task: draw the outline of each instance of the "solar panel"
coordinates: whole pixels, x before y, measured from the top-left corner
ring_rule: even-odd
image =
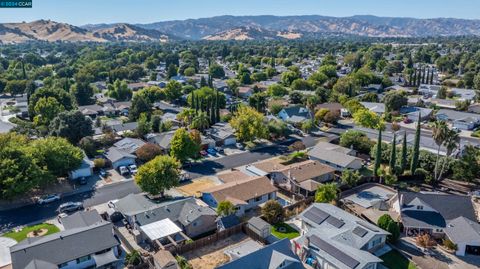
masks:
[[[361,263],[351,257],[334,246],[314,235],[313,234],[310,238],[310,242],[315,246],[324,251],[348,267],[353,269],[354,268]]]
[[[366,230],[361,227],[358,226],[354,228],[352,232],[356,235],[363,238],[368,232],[367,230]]]
[[[307,211],[304,215],[304,217],[317,224],[321,224],[326,219],[330,216],[329,214],[315,207],[313,207]]]
[[[327,222],[336,228],[340,228],[346,223],[341,220],[332,216],[331,216],[327,218]]]

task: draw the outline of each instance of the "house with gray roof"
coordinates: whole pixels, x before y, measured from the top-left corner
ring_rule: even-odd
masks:
[[[119,135],[121,135],[126,132],[132,132],[136,130],[138,126],[138,123],[136,122],[130,122],[126,123],[122,123],[111,125],[112,130]]]
[[[7,133],[15,127],[15,125],[11,123],[2,121],[0,119],[0,133]]]
[[[457,128],[461,130],[472,130],[480,125],[480,115],[475,113],[471,113],[452,110],[446,109],[439,109],[436,114],[436,118],[439,120],[444,120],[452,123],[452,126]]]
[[[311,114],[308,108],[301,106],[293,106],[284,108],[278,113],[278,117],[284,121],[293,124],[300,124],[305,121],[311,119]]]
[[[115,143],[114,144],[115,147],[126,152],[130,154],[135,154],[136,151],[141,147],[146,144],[143,140],[135,138],[129,138],[127,137]]]
[[[121,166],[126,166],[130,165],[135,164],[136,157],[133,155],[125,151],[114,146],[106,150],[104,153],[105,158],[106,158],[114,169],[116,169],[120,167]]]
[[[224,123],[219,122],[211,126],[211,127],[208,131],[209,134],[215,142],[216,146],[223,146],[234,145],[236,142],[236,137],[233,129],[229,123]]]
[[[342,171],[346,169],[353,170],[358,170],[362,168],[363,164],[360,158],[355,157],[356,152],[352,149],[349,149],[341,146],[326,142],[318,142],[312,149],[307,152],[308,155],[311,160],[317,160],[322,163],[332,167],[338,171]]]
[[[406,192],[399,192],[393,204],[393,208],[400,216],[404,231],[407,236],[414,236],[420,233],[427,233],[436,238],[441,238],[448,237],[459,246],[462,245],[462,249],[459,248],[459,256],[468,252],[480,254],[480,241],[475,241],[480,238],[479,233],[477,216],[470,196],[436,193],[428,193]],[[469,234],[468,238],[463,236]]]
[[[281,240],[250,253],[220,266],[216,267],[216,269],[247,269],[245,268],[254,269],[301,269],[305,268],[297,255],[292,252],[292,247],[290,241],[286,239]]]
[[[170,143],[172,139],[175,132],[176,131],[169,131],[156,134],[158,133],[153,134],[149,134],[145,137],[149,143],[152,143],[158,145],[162,150],[166,151],[166,152],[170,150]]]
[[[385,113],[386,109],[385,110],[385,105],[384,103],[366,102],[360,102],[360,104],[364,106],[367,109],[375,113],[380,115],[384,113]]]
[[[75,269],[92,268],[109,268],[122,265],[123,261],[121,253],[119,240],[114,236],[112,223],[102,220],[94,210],[92,213],[83,212],[79,212],[63,219],[67,224],[64,231],[48,235],[42,237],[28,238],[15,245],[10,248],[10,252],[12,259],[12,269],[44,269],[71,268]]]
[[[302,234],[300,238],[294,240],[294,252],[314,264],[319,268],[360,269],[375,269],[382,260],[375,255],[385,247],[386,238],[389,233],[333,205],[325,203],[315,203],[300,214]]]
[[[120,212],[135,230],[141,231],[142,227],[168,219],[188,236],[193,237],[209,232],[216,229],[216,223],[217,215],[215,211],[200,201],[192,197],[185,197],[163,201],[156,201],[148,198],[142,194],[131,194],[119,200],[115,203],[115,211]]]

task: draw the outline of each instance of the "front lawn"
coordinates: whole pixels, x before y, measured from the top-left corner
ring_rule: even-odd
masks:
[[[416,266],[410,261],[400,253],[396,250],[391,250],[391,251],[385,254],[380,257],[383,261],[383,263],[382,264],[391,269],[416,269]]]
[[[285,223],[279,223],[281,224],[277,224],[273,225],[272,230],[272,234],[276,237],[280,239],[286,238],[291,239],[298,237],[300,235],[298,231],[293,228],[289,225]],[[279,231],[279,230],[283,230],[284,231]]]
[[[27,238],[27,234],[36,230],[40,231],[42,229],[46,229],[47,231],[45,235],[43,236],[59,232],[61,230],[56,226],[51,224],[43,223],[41,224],[35,225],[33,226],[25,227],[20,231],[17,232],[13,231],[9,232],[3,235],[4,237],[8,237],[13,239],[19,242]]]

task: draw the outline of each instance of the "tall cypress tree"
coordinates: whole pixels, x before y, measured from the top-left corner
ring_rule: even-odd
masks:
[[[26,81],[27,77],[25,66],[23,59],[21,62],[22,66],[22,72],[24,81],[25,79]]]
[[[408,84],[406,85],[411,86],[412,86],[413,77],[413,73],[414,72],[410,73],[409,78]]]
[[[402,144],[401,158],[400,169],[400,173],[403,174],[406,168],[407,164],[407,149],[408,151],[407,144],[407,139],[406,130],[404,133]]]
[[[390,170],[392,174],[396,174],[396,168],[395,170],[396,164],[396,133],[394,132],[393,140],[392,144],[389,166],[390,166]]]
[[[215,118],[216,122],[220,122],[220,112],[219,97],[219,93],[217,89],[216,93],[215,108]]]
[[[430,72],[428,69],[426,72],[426,79],[425,80],[427,84],[429,83],[430,79],[429,78]]]
[[[414,72],[413,79],[411,83],[411,86],[416,86],[417,80],[417,71],[415,68]]]
[[[420,68],[417,76],[417,86],[420,86],[422,77],[422,73]]]
[[[411,174],[414,175],[416,170],[418,166],[419,154],[420,141],[421,131],[420,125],[421,119],[421,115],[419,112],[419,116],[417,124],[415,138],[413,151],[412,155],[411,164],[410,171],[411,169]]]
[[[421,71],[421,78],[422,76],[421,83],[424,84],[425,84],[425,68],[422,68]]]
[[[192,91],[191,96],[191,108],[194,109],[196,108],[195,103],[196,100],[195,97],[194,91]]]
[[[382,131],[380,127],[379,131],[377,143],[376,148],[376,154],[374,166],[374,176],[378,176],[378,171],[380,167],[381,162],[382,150],[381,146],[382,140]]]
[[[430,78],[430,84],[432,85],[433,84],[433,80],[434,72],[432,68]]]

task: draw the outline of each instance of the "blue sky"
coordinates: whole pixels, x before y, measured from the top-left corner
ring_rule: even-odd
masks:
[[[47,19],[79,25],[90,23],[110,23],[115,22],[144,23],[177,19],[200,18],[221,15],[315,15],[337,16],[368,15],[423,18],[446,17],[480,19],[480,1],[476,0],[343,0],[167,0],[33,0],[33,9],[0,9],[0,22],[11,22],[30,21],[40,19]]]

